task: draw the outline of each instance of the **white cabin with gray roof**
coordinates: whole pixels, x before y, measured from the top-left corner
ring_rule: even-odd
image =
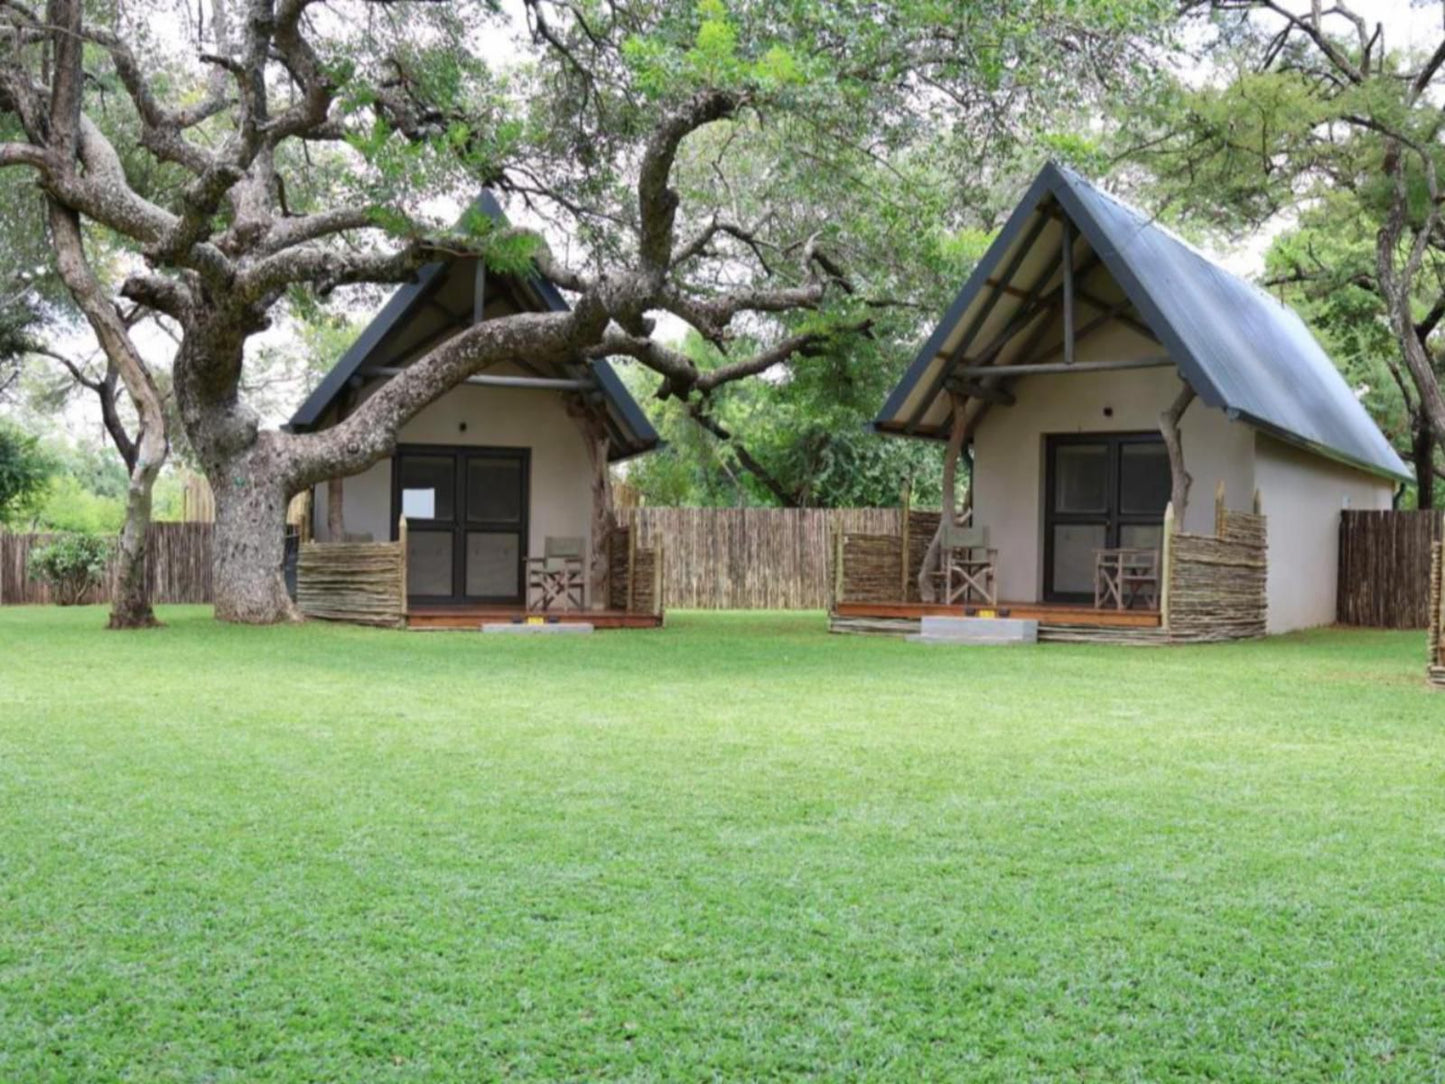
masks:
[[[957,424],[972,472],[971,519],[994,552],[995,605],[1038,609],[1045,623],[1066,624],[1070,608],[1114,611],[1114,598],[1100,606],[1099,575],[1110,550],[1165,550],[1163,531],[1173,478],[1161,417],[1188,387],[1195,393],[1176,428],[1192,487],[1175,529],[1205,540],[1217,532],[1216,492],[1242,525],[1258,503],[1268,529],[1263,624],[1272,633],[1330,623],[1334,618],[1340,510],[1387,509],[1410,472],[1298,316],[1280,301],[1230,273],[1146,217],[1064,169],[1050,164],[1038,177],[874,421],[877,432],[945,442]],[[1142,623],[1152,601],[1158,625],[1170,623],[1161,599],[1145,590],[1141,606],[1131,600],[1129,620]],[[1214,585],[1221,596],[1233,589],[1226,576]]]

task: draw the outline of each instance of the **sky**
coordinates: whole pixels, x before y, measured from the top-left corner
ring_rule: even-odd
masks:
[[[1431,49],[1440,39],[1445,2],[1433,0],[1356,0],[1354,8],[1368,19],[1386,24],[1386,46]],[[1289,225],[1289,218],[1281,218],[1249,237],[1204,245],[1208,254],[1237,275],[1254,278],[1262,270],[1264,255],[1275,236]],[[527,32],[522,0],[502,0],[501,9],[511,25],[485,28],[478,36],[478,49],[497,66],[508,65],[524,54]],[[93,398],[76,397],[63,417],[63,428],[78,441],[105,441]],[[265,419],[269,425],[284,422],[287,408],[298,404],[309,390],[300,379],[291,387],[275,388],[269,398],[276,404]],[[138,336],[140,350],[159,368],[166,367],[175,343],[156,330]],[[284,327],[252,340],[252,346],[287,351],[300,349],[300,345]],[[680,338],[686,326],[675,318],[664,314],[658,325],[663,338]],[[93,340],[79,334],[62,346],[79,353],[93,350]],[[1284,0],[1289,6],[1302,11],[1309,8],[1309,0]],[[520,206],[507,208],[515,220],[527,222],[525,213]],[[1201,64],[1197,69],[1200,79],[1208,77]],[[171,32],[177,32],[175,21],[170,22]]]

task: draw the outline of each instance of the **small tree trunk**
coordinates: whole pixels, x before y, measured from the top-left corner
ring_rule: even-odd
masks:
[[[1413,458],[1417,484],[1417,507],[1422,510],[1429,510],[1435,508],[1434,495],[1435,469],[1434,463],[1435,445],[1434,435],[1427,420],[1422,418],[1416,432],[1413,444]]]
[[[283,485],[273,477],[268,477],[244,456],[228,465],[225,479],[211,478],[216,507],[213,541],[213,573],[215,616],[219,620],[250,624],[270,624],[299,620],[299,615],[286,590],[283,571],[285,555],[285,519],[288,497]]]
[[[932,574],[939,561],[944,524],[953,522],[956,515],[956,481],[957,465],[967,433],[967,427],[964,415],[964,403],[961,397],[952,395],[952,424],[943,462],[941,511],[939,527],[928,547],[918,572],[918,587],[921,601],[932,604],[937,598]]]
[[[57,258],[57,267],[70,293],[86,317],[106,355],[110,368],[119,375],[138,413],[139,431],[133,444],[127,440],[115,411],[113,380],[102,384],[102,402],[108,428],[130,471],[125,524],[120,539],[109,628],[116,629],[146,628],[156,625],[146,581],[146,554],[153,484],[169,452],[163,400],[150,373],[131,340],[126,323],[86,260],[79,216],[51,200],[48,217]]]
[[[146,574],[148,537],[151,518],[153,484],[163,462],[166,450],[164,436],[160,441],[159,457],[148,434],[143,434],[139,442],[137,460],[129,481],[125,520],[118,544],[115,575],[108,629],[131,629],[155,627],[161,623],[154,616]]]
[[[1175,530],[1183,530],[1192,478],[1186,468],[1179,425],[1185,412],[1195,396],[1193,389],[1186,383],[1168,409],[1160,414],[1160,431],[1166,448],[1171,470],[1171,501],[1174,511]]]

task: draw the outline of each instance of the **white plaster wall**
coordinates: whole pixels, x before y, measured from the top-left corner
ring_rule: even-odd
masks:
[[[1013,384],[1017,401],[1012,407],[994,406],[979,424],[974,436],[974,505],[976,522],[989,528],[990,544],[999,549],[999,598],[1019,602],[1039,601],[1043,591],[1043,537],[1044,437],[1049,434],[1157,431],[1160,413],[1170,405],[1182,385],[1174,367],[1146,369],[1023,377]],[[1254,430],[1194,401],[1180,424],[1186,465],[1194,480],[1184,529],[1211,532],[1213,525],[1213,497],[1218,481],[1225,482],[1227,507],[1242,509],[1251,507],[1254,487]],[[1079,344],[1078,360],[1087,361],[1161,355],[1163,348],[1120,325],[1101,330]]]
[[[590,538],[592,461],[577,422],[567,414],[561,393],[551,391],[463,385],[428,406],[402,428],[398,440],[404,444],[470,445],[531,449],[529,556],[541,556],[547,536]],[[344,508],[347,534],[370,534],[374,540],[390,539],[394,526],[391,521],[391,459],[387,459],[344,481]],[[313,502],[316,537],[326,539],[326,484],[317,485]]]
[[[1391,507],[1395,483],[1283,443],[1257,433],[1255,455],[1256,481],[1268,527],[1267,632],[1276,633],[1333,623],[1336,613],[1339,514],[1342,509],[1387,509]]]

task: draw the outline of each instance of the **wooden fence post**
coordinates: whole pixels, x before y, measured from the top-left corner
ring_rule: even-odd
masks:
[[[833,600],[833,608],[843,601],[844,587],[844,534],[841,528],[835,528],[833,533],[834,555]]]
[[[909,526],[911,499],[911,478],[904,483],[901,497],[900,510],[900,536],[901,540],[900,561],[900,601],[907,602],[909,595],[909,555],[910,549]]]
[[[1173,538],[1176,529],[1174,508],[1172,501],[1166,504],[1163,520],[1163,535],[1160,576],[1160,619],[1161,627],[1167,634],[1169,622],[1173,545]]]
[[[398,529],[398,544],[399,597],[401,608],[400,624],[404,627],[407,623],[408,571],[408,533],[407,518],[404,514],[399,518]]]
[[[635,568],[637,525],[635,517],[630,516],[628,530],[627,577],[626,605],[625,612],[630,613],[634,612],[635,604]]]
[[[654,551],[653,613],[661,618],[664,610],[662,593],[663,589],[663,569],[665,557],[665,546],[660,538],[655,542]]]

